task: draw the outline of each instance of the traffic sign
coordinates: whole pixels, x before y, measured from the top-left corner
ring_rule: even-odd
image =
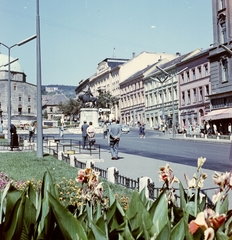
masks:
[[[99,108],[99,112],[110,112],[112,110],[109,108]]]

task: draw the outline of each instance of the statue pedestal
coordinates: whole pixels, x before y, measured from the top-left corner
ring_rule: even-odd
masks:
[[[99,127],[98,120],[98,109],[96,108],[81,108],[80,111],[80,125],[82,125],[84,120],[88,121],[87,122],[88,125],[90,121],[92,122],[94,127],[97,128]]]

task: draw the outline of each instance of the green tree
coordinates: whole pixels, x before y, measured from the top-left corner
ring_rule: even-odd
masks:
[[[45,118],[43,119],[48,119],[47,109],[46,111],[45,109],[44,113],[43,117]]]
[[[98,96],[98,107],[101,108],[110,108],[112,107],[114,103],[118,101],[118,98],[112,96],[110,92],[109,91],[104,93],[103,93]]]
[[[79,100],[77,100],[70,98],[69,101],[62,103],[61,102],[58,106],[59,108],[63,113],[64,115],[69,116],[71,120],[73,116],[79,115],[81,106],[81,104]]]

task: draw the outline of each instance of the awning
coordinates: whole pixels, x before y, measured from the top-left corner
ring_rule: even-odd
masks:
[[[214,110],[210,112],[204,116],[202,118],[207,121],[210,120],[214,120],[223,119],[232,118],[232,108],[226,108],[228,109],[224,109]]]

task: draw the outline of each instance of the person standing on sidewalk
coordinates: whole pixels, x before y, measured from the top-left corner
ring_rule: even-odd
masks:
[[[104,122],[103,127],[103,138],[104,140],[107,136],[107,126],[106,122]]]
[[[3,133],[3,121],[1,119],[0,128],[0,135],[4,134]]]
[[[122,131],[121,130],[121,126],[118,124],[116,124],[116,119],[113,119],[111,124],[109,128],[110,147],[111,157],[112,160],[118,160],[118,153],[119,143]]]
[[[83,121],[83,125],[81,126],[82,136],[82,142],[83,150],[86,146],[87,140],[88,138],[87,131],[86,131],[89,126],[86,121]]]
[[[33,124],[31,124],[31,126],[29,128],[29,141],[31,144],[31,139],[34,143],[34,138],[35,128]]]
[[[142,124],[142,135],[144,139],[145,137],[145,124]]]
[[[92,122],[89,122],[89,126],[86,130],[88,138],[89,144],[90,147],[92,147],[92,145],[94,150],[94,146],[96,140],[95,139],[95,129]]]

